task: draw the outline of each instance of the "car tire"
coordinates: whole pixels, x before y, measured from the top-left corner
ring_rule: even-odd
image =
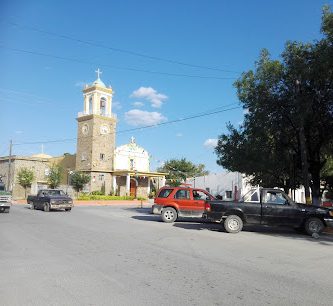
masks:
[[[307,219],[305,223],[305,230],[308,235],[319,234],[323,231],[325,226],[324,225],[323,221],[321,219],[314,217]]]
[[[71,208],[66,208],[65,211],[69,211],[67,212],[71,211]]]
[[[31,210],[35,210],[35,207],[33,202],[30,202],[30,208]]]
[[[239,216],[235,215],[229,215],[224,221],[224,227],[227,233],[237,233],[241,231],[243,227],[243,222],[241,218]]]
[[[177,212],[174,208],[170,207],[167,207],[162,210],[161,216],[163,221],[167,223],[171,223],[175,222],[178,216]]]
[[[44,203],[43,209],[44,207],[44,212],[49,212],[50,210],[50,204],[48,203]]]
[[[11,208],[5,208],[4,211],[4,213],[9,213],[10,209]]]

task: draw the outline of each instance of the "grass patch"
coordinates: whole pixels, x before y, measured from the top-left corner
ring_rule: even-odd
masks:
[[[77,200],[112,200],[134,200],[134,197],[132,196],[119,196],[101,195],[80,195]]]

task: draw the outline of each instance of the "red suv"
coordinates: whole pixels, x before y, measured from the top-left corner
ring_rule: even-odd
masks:
[[[152,213],[161,215],[163,221],[168,223],[175,222],[178,217],[202,217],[204,209],[205,200],[214,200],[215,198],[210,194],[206,191],[201,189],[184,187],[171,187],[165,186],[159,190],[157,197],[154,200],[154,204],[152,207]]]

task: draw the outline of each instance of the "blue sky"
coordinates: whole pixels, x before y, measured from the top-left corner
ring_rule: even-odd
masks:
[[[253,68],[261,49],[268,48],[273,58],[278,58],[287,40],[312,41],[321,37],[320,28],[322,6],[327,3],[333,7],[333,1],[308,0],[278,1],[253,0],[249,1],[200,1],[172,1],[62,1],[29,1],[1,0],[0,8],[0,156],[7,155],[10,138],[15,144],[13,153],[19,155],[39,154],[43,143],[44,152],[56,156],[65,152],[76,153],[77,112],[83,111],[82,86],[95,80],[97,67],[103,71],[101,78],[105,84],[112,86],[115,92],[113,99],[113,111],[118,117],[116,144],[118,146],[129,142],[131,136],[151,154],[152,170],[165,160],[184,157],[195,163],[203,163],[210,172],[218,172],[222,170],[216,163],[216,157],[211,146],[221,133],[226,132],[227,121],[237,126],[242,122],[243,116],[233,83],[243,72]],[[169,122],[215,111],[222,111],[211,115],[177,122]],[[147,129],[126,130],[162,122],[166,124]]]

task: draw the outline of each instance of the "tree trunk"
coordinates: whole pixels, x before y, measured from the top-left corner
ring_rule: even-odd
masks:
[[[306,145],[306,141],[303,123],[302,123],[299,130],[299,135],[300,147],[301,155],[302,175],[302,179],[305,191],[306,204],[311,204],[310,192],[309,183],[309,172],[308,159]]]
[[[314,169],[311,174],[312,174],[312,183],[311,187],[312,191],[312,199],[313,205],[318,206],[320,206],[320,170],[318,169]]]

